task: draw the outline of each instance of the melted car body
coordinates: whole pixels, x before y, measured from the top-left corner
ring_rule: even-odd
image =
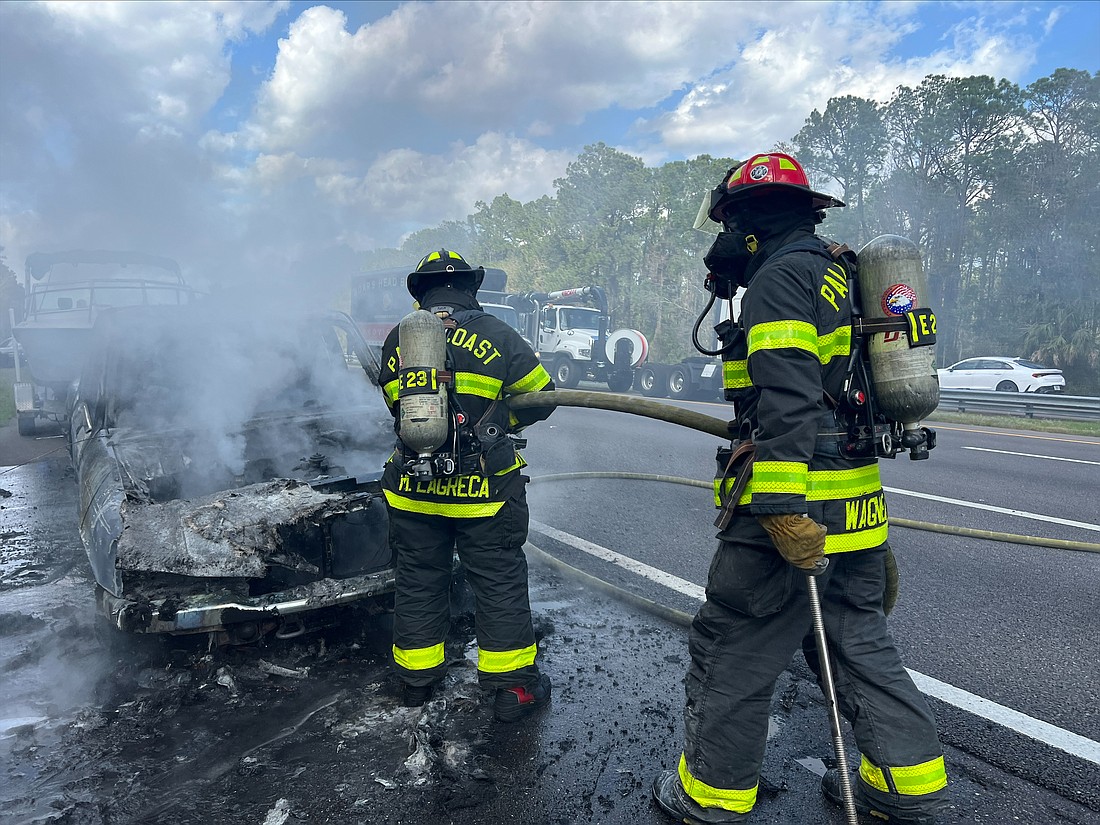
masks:
[[[70,411],[68,443],[79,486],[80,532],[98,588],[98,606],[120,630],[170,634],[215,633],[220,641],[251,641],[269,632],[296,633],[319,611],[363,599],[381,605],[393,588],[393,562],[385,507],[378,479],[393,438],[391,423],[376,386],[377,364],[351,319],[341,313],[254,315],[200,301],[185,307],[136,307],[107,310],[98,318]]]

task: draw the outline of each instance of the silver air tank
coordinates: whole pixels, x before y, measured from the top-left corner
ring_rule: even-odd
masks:
[[[870,338],[868,349],[876,408],[889,418],[900,422],[904,428],[903,445],[920,438],[919,422],[938,407],[939,385],[935,362],[935,322],[935,318],[930,309],[930,297],[918,247],[911,241],[898,235],[882,235],[867,243],[858,253],[858,272],[863,318],[873,323],[877,319],[906,320],[908,329],[874,333]]]
[[[400,360],[398,394],[400,405],[398,429],[400,439],[410,449],[417,453],[420,464],[430,463],[431,455],[448,439],[449,421],[446,387],[442,380],[446,362],[446,335],[442,320],[434,314],[423,310],[415,310],[404,317],[399,324],[399,342]]]

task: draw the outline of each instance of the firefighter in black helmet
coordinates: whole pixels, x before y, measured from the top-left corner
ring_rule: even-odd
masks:
[[[525,443],[514,437],[526,426],[550,415],[551,406],[513,412],[502,402],[507,395],[553,389],[553,382],[530,347],[512,327],[482,310],[475,296],[484,276],[484,268],[472,269],[458,253],[442,249],[426,255],[407,279],[408,290],[422,308],[442,318],[446,330],[451,420],[448,443],[459,446],[449,460],[456,466],[430,478],[408,474],[407,450],[400,440],[384,471],[382,485],[388,505],[391,541],[397,555],[393,654],[396,669],[403,681],[405,704],[415,707],[427,701],[446,670],[444,643],[449,625],[449,591],[453,554],[457,551],[474,594],[479,683],[494,692],[494,715],[501,721],[515,721],[549,701],[551,680],[538,669],[529,602],[527,562],[522,548],[527,536],[529,517],[525,494],[524,458],[515,448]],[[380,381],[389,408],[399,423],[399,328],[393,329],[383,345]]]
[[[707,288],[726,297],[742,287],[741,319],[728,338],[723,374],[727,398],[735,403],[734,449],[720,450],[715,490],[720,541],[708,578],[706,600],[693,621],[689,636],[690,665],[685,681],[685,744],[677,769],[661,773],[652,786],[656,802],[679,822],[744,823],[755,805],[768,731],[769,706],[776,680],[810,632],[811,618],[805,573],[815,575],[836,676],[835,688],[862,755],[853,782],[857,809],[889,822],[931,823],[946,807],[947,775],[932,713],[901,662],[885,620],[887,513],[875,453],[850,453],[841,448],[849,434],[842,393],[852,350],[852,261],[814,232],[824,209],[845,205],[831,196],[813,191],[801,166],[789,155],[768,152],[731,169],[702,212],[724,228],[704,260],[709,270]],[[839,804],[842,783],[834,768],[823,778],[822,791]],[[816,656],[806,655],[811,668],[818,669]]]

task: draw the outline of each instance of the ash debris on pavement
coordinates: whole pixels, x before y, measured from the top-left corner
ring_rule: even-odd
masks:
[[[309,822],[330,825],[486,825],[521,822],[527,825],[668,825],[649,797],[655,774],[678,763],[682,738],[683,678],[688,663],[687,632],[531,561],[531,598],[542,668],[554,681],[553,701],[525,724],[505,725],[492,719],[491,697],[478,688],[472,624],[468,615],[455,621],[446,648],[448,674],[433,699],[422,708],[404,708],[391,662],[389,618],[360,607],[342,608],[339,623],[313,634],[251,646],[208,650],[204,639],[174,640],[119,633],[98,623],[94,611],[94,587],[75,527],[76,490],[59,459],[9,474],[4,484],[14,495],[0,501],[0,531],[28,539],[0,544],[0,805],[4,822],[76,825],[298,825]],[[772,724],[754,825],[842,824],[844,814],[821,799],[818,776],[834,762],[823,696],[798,655],[781,678],[771,706]],[[951,747],[947,755],[956,808],[944,825],[963,822],[1096,823],[1095,812]]]

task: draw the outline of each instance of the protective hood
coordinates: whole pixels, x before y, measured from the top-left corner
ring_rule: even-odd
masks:
[[[450,314],[463,309],[481,309],[480,305],[474,296],[463,290],[448,286],[441,286],[428,289],[420,303],[421,308],[433,313],[442,312]]]

